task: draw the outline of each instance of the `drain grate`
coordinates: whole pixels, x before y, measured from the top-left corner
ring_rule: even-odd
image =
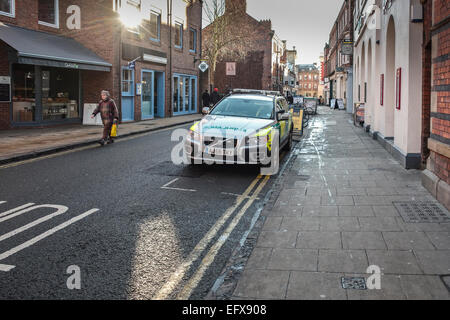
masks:
[[[406,223],[435,223],[450,222],[450,218],[449,213],[443,206],[438,203],[427,201],[410,201],[406,202],[392,202]]]
[[[341,284],[343,289],[362,290],[367,290],[366,281],[367,280],[363,277],[342,277],[341,280]]]

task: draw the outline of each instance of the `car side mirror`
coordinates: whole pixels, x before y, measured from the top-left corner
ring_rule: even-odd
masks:
[[[206,115],[209,114],[210,110],[210,108],[208,107],[204,107],[202,110],[202,114]]]
[[[283,113],[279,115],[279,121],[285,121],[290,119],[290,117],[289,113]]]
[[[282,116],[284,115],[286,111],[283,109],[278,111],[277,112],[277,120],[280,121],[281,121]]]

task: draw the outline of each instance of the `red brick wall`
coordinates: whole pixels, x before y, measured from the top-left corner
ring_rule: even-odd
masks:
[[[118,51],[119,39],[117,31],[119,26],[116,15],[112,9],[112,1],[108,0],[90,1],[92,0],[59,0],[59,28],[54,28],[38,24],[38,2],[34,0],[23,0],[21,1],[15,1],[16,8],[15,13],[15,18],[12,18],[0,15],[0,22],[16,25],[24,28],[51,33],[73,38],[105,60],[113,65],[118,63],[117,57]],[[119,97],[119,72],[104,72],[82,71],[83,97],[82,105],[85,103],[97,103],[100,99],[100,91],[103,89],[109,90],[114,97]],[[66,12],[67,8],[73,4],[79,5],[81,12],[81,30],[69,30],[66,25],[66,21],[69,16]],[[9,105],[0,104],[0,129],[10,128],[9,115],[5,115],[6,109],[9,113]],[[5,68],[9,68],[9,63],[7,57],[2,55],[0,66],[0,73],[4,72]]]
[[[0,21],[30,29],[53,33],[73,38],[98,55],[113,66],[111,72],[82,71],[83,97],[83,103],[97,103],[100,99],[100,90],[108,90],[121,109],[120,92],[121,66],[128,66],[128,61],[119,59],[121,39],[121,25],[117,15],[113,10],[113,0],[59,0],[59,28],[38,25],[38,8],[36,0],[21,0],[16,2],[15,18],[0,16]],[[198,61],[194,64],[194,58],[200,58],[201,44],[202,7],[200,1],[196,0],[187,7],[183,36],[183,46],[181,50],[173,49],[173,72],[199,76]],[[169,53],[169,28],[164,22],[161,27],[161,43],[156,43],[148,40],[146,35],[137,38],[126,30],[122,32],[123,36],[122,42],[150,49]],[[165,72],[166,105],[165,115],[170,116],[170,89],[169,66],[142,62],[136,62],[135,83],[141,82],[141,69],[148,69]],[[81,10],[81,30],[69,30],[66,25],[67,18],[71,15],[66,13],[67,7],[73,4],[78,5]],[[190,53],[189,48],[189,27],[197,29],[197,53]],[[135,96],[135,120],[141,120],[141,113],[140,96]],[[0,106],[0,121],[5,122],[4,112],[9,111],[9,107]],[[2,57],[0,64],[0,74],[8,65],[7,60]],[[172,32],[172,44],[174,39],[175,32]],[[200,96],[197,92],[198,102],[200,101]],[[2,127],[9,126],[9,119],[7,124]],[[198,82],[198,91],[200,86]]]
[[[10,76],[10,72],[9,68],[7,51],[7,47],[1,40],[0,42],[0,61],[2,61],[2,63],[0,63],[0,76]],[[0,103],[0,129],[6,129],[10,128],[9,120],[10,118],[10,103]]]
[[[446,0],[433,0],[431,5],[429,2],[425,6],[426,9],[433,5],[433,14],[431,30],[427,28],[426,32],[425,39],[432,39],[432,45],[436,48],[433,56],[432,63],[433,82],[431,84],[431,92],[437,96],[436,106],[436,110],[431,113],[431,138],[445,145],[450,146],[450,120],[448,120],[450,115],[450,19],[450,3]],[[430,165],[429,169],[435,173],[438,177],[450,184],[450,159],[442,154],[431,151],[430,156]],[[431,17],[425,16],[425,26],[427,26]]]
[[[218,62],[214,76],[214,86],[219,88],[219,92],[223,93],[230,84],[230,78],[225,73],[221,66],[221,63],[230,62],[237,62],[237,74],[239,74],[239,80],[233,80],[233,88],[239,86],[245,88],[272,90],[272,40],[273,34],[270,20],[265,20],[259,21],[247,14],[236,14],[233,12],[228,12],[229,16],[233,22],[230,28],[232,34],[241,35],[244,41],[232,43],[223,50]],[[246,72],[251,62],[262,68],[255,74],[250,74]],[[206,46],[210,37],[211,28],[207,27],[203,30],[204,46]],[[256,74],[259,78],[257,82],[255,78]]]

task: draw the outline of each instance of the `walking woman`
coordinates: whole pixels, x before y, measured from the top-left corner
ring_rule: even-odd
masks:
[[[104,90],[101,92],[101,96],[102,100],[99,103],[97,107],[93,112],[91,118],[94,118],[100,112],[103,125],[104,126],[102,139],[98,142],[103,146],[106,143],[112,143],[115,141],[110,137],[111,129],[114,122],[116,125],[119,119],[119,115],[117,107],[113,99],[111,99],[109,91]]]

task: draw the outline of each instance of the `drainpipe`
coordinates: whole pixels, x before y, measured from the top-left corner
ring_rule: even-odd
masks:
[[[168,98],[169,106],[169,113],[172,118],[173,116],[173,105],[172,101],[173,97],[173,88],[172,67],[172,11],[173,5],[172,0],[167,0],[168,19],[169,31],[169,68],[168,72],[169,88],[169,100]]]

